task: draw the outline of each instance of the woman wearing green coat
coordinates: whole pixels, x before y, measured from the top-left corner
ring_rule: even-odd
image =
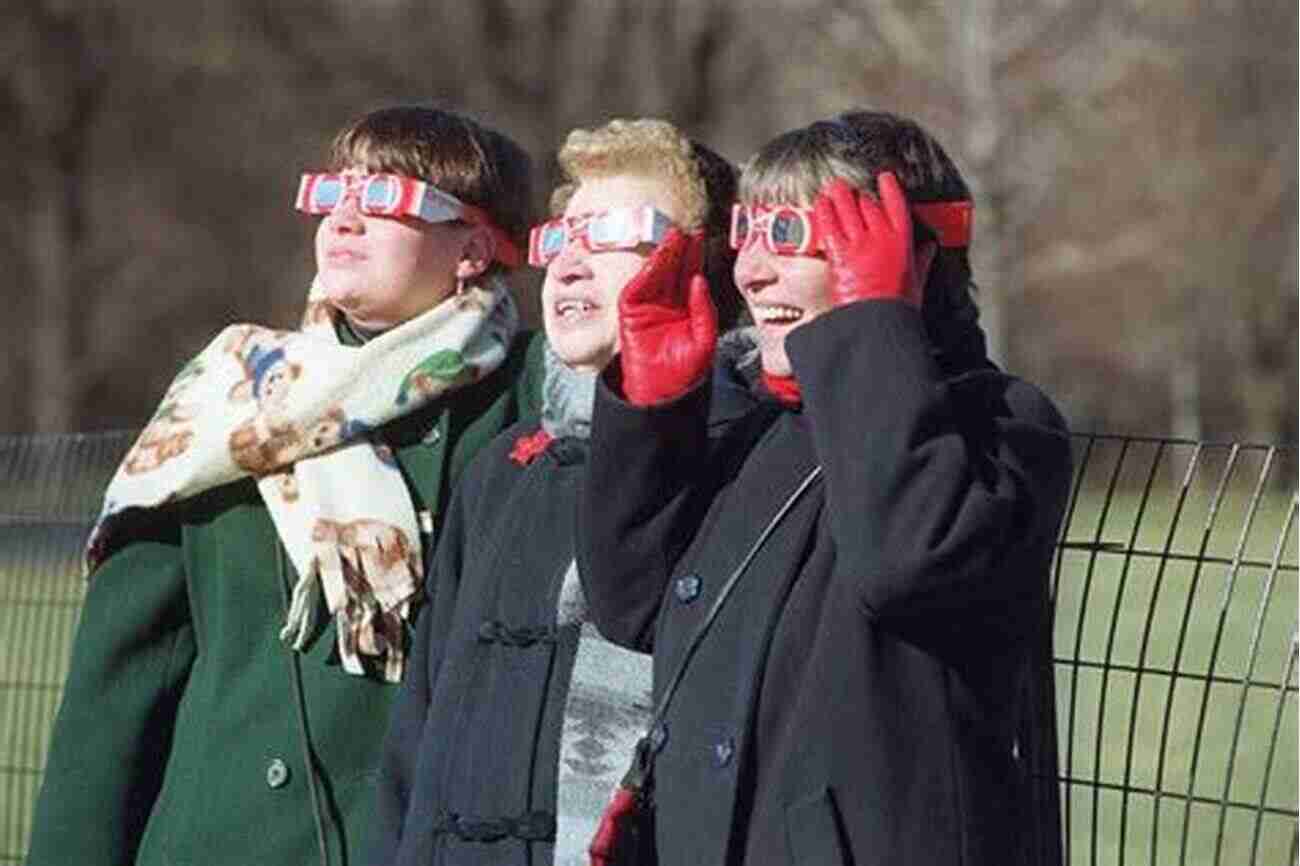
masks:
[[[528,224],[528,163],[521,149],[506,137],[449,111],[403,106],[369,113],[339,133],[329,172],[302,176],[296,206],[322,217],[316,236],[317,272],[301,331],[285,332],[244,324],[228,328],[182,371],[117,472],[88,547],[89,584],[32,832],[28,864],[333,864],[356,863],[373,802],[374,771],[444,503],[460,470],[497,432],[539,408],[541,343],[530,348],[502,275],[521,260],[515,243]]]

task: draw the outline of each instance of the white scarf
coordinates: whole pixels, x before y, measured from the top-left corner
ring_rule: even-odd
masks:
[[[364,675],[367,656],[387,681],[400,680],[406,656],[405,624],[424,580],[419,528],[407,488],[390,450],[367,439],[370,430],[487,375],[502,363],[518,327],[518,313],[507,287],[498,279],[488,288],[466,287],[432,309],[354,348],[339,343],[323,292],[313,283],[301,331],[279,331],[251,324],[230,325],[181,370],[109,485],[100,516],[87,543],[86,567],[89,574],[109,552],[118,517],[128,510],[157,508],[249,475],[254,476],[280,537],[299,575],[281,638],[301,651],[314,630],[313,616],[321,588],[336,623],[339,655],[347,672]]]

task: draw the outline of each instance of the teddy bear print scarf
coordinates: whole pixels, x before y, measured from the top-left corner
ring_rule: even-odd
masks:
[[[405,483],[390,451],[369,441],[368,431],[487,375],[502,363],[518,327],[518,311],[503,281],[486,288],[467,287],[425,313],[355,347],[340,344],[323,294],[313,282],[301,331],[281,331],[250,324],[231,325],[180,371],[108,486],[101,512],[87,544],[85,569],[89,575],[115,546],[114,533],[122,516],[134,510],[156,508],[247,476],[257,477],[259,490],[298,576],[281,638],[300,651],[316,629],[313,620],[321,590],[336,624],[339,657],[348,673],[364,675],[368,668],[390,681],[400,680],[406,656],[405,625],[423,582],[423,563],[417,519]]]

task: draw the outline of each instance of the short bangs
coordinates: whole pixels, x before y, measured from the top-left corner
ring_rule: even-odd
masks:
[[[779,204],[809,207],[823,188],[835,179],[843,179],[855,187],[874,192],[873,178],[867,168],[851,160],[855,143],[853,134],[830,123],[819,123],[782,134],[767,144],[745,165],[740,179],[739,198],[746,204]]]

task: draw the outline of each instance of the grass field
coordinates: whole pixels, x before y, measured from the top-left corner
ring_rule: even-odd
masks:
[[[1296,634],[1298,608],[1294,454],[1106,441],[1080,442],[1079,491],[1052,579],[1057,598],[1055,654],[1063,822],[1069,864],[1292,864],[1296,862],[1297,748]],[[82,485],[93,492],[63,493],[54,505],[27,494],[5,496],[3,511],[21,518],[0,524],[0,864],[21,862],[37,783],[82,591],[76,563],[84,524],[94,513],[93,485]],[[0,446],[0,477],[7,477]]]

